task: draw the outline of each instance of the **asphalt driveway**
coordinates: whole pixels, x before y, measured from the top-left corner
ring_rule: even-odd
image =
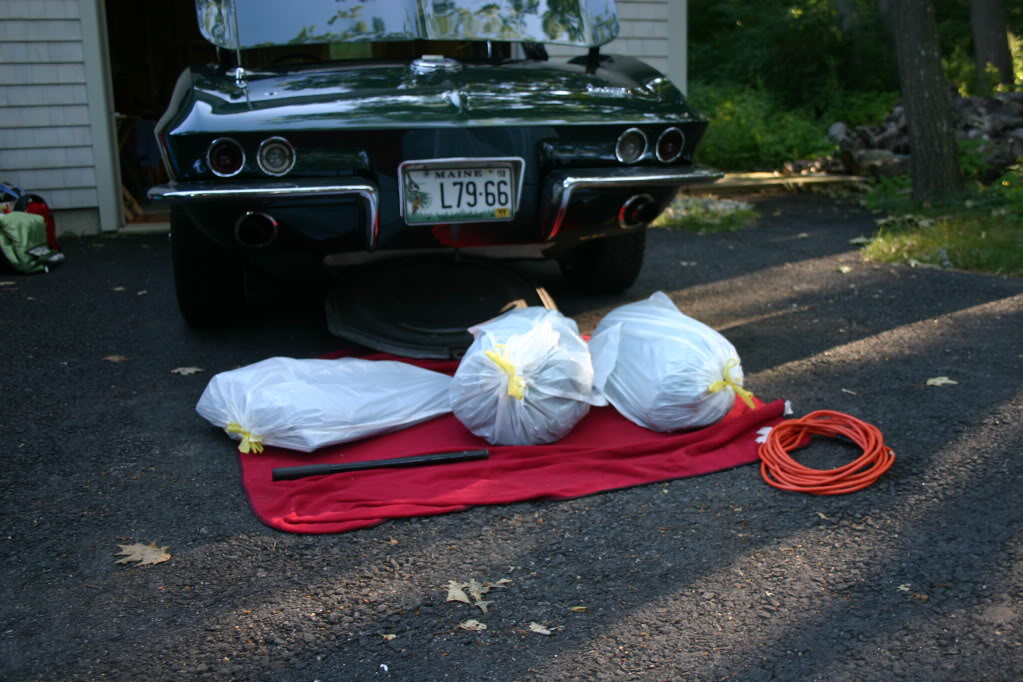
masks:
[[[818,497],[781,492],[763,484],[757,466],[568,501],[495,506],[444,516],[389,522],[369,530],[329,536],[292,536],[261,526],[246,506],[232,443],[194,413],[194,404],[212,374],[274,355],[314,357],[344,345],[328,334],[317,306],[293,306],[287,292],[264,291],[266,304],[220,333],[192,334],[176,316],[166,235],[65,239],[67,263],[46,276],[0,275],[3,404],[0,433],[0,678],[8,680],[670,680],[1018,680],[1023,663],[1023,281],[931,269],[864,264],[849,239],[870,232],[872,215],[809,193],[757,199],[764,217],[752,230],[719,236],[653,230],[642,280],[623,297],[584,297],[565,291],[551,265],[526,266],[586,332],[613,306],[664,289],[687,313],[721,330],[739,350],[749,386],[764,399],[790,399],[798,416],[819,408],[845,411],[878,426],[897,454],[896,466],[875,486],[850,496]],[[467,604],[445,601],[448,580],[509,581],[485,615]],[[137,542],[169,546],[173,559],[151,567],[116,564],[118,545]],[[856,454],[840,444],[819,443],[803,457],[810,466],[837,466]],[[488,625],[482,632],[457,628],[470,617]],[[203,367],[198,374],[173,374],[180,367]],[[927,386],[938,375],[958,383]]]

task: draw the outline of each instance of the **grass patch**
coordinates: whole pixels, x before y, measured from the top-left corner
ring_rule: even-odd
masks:
[[[651,225],[655,227],[661,227],[703,233],[736,231],[747,227],[759,218],[759,213],[749,202],[709,197],[680,197],[674,200]]]
[[[895,178],[882,181],[865,197],[863,204],[872,210],[888,212],[889,217],[877,220],[877,231],[863,252],[867,259],[882,262],[902,262],[1023,277],[1023,166],[1014,166],[989,186],[975,185],[965,198],[937,206],[921,206],[913,202],[909,195],[909,178]]]
[[[973,215],[945,215],[932,217],[914,214],[905,214],[879,220],[877,233],[864,249],[864,256],[869,260],[880,262],[900,262],[912,265],[926,265],[1023,277],[1023,222],[1020,217],[1005,213],[985,216]]]

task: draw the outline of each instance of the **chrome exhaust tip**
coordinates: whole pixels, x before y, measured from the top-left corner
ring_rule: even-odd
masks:
[[[260,248],[268,246],[276,240],[279,234],[279,224],[275,218],[265,213],[253,211],[249,211],[238,218],[234,226],[235,239],[239,244],[248,248]]]
[[[639,194],[631,197],[623,203],[618,213],[618,224],[621,229],[632,229],[645,225],[657,217],[654,215],[655,203],[652,196],[648,194]]]

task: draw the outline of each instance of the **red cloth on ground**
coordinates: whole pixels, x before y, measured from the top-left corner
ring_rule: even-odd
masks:
[[[757,461],[757,430],[780,422],[785,402],[759,403],[751,410],[739,399],[731,411],[721,422],[698,430],[666,434],[643,429],[621,416],[613,407],[595,408],[564,438],[554,444],[529,446],[492,446],[472,434],[451,414],[390,434],[304,453],[267,446],[262,454],[239,453],[243,486],[255,515],[264,524],[283,531],[314,534],[338,533],[376,525],[390,518],[432,515],[465,510],[474,506],[511,503],[539,499],[565,499],[644,484],[716,472]],[[271,481],[272,468],[322,463],[363,461],[487,447],[491,457],[483,460],[394,469],[382,469],[323,475],[288,481]],[[417,365],[453,374],[456,361],[408,361]],[[369,359],[400,359],[379,353]]]

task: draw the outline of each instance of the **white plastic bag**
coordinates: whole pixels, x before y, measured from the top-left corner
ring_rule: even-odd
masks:
[[[595,374],[594,386],[619,412],[638,425],[663,432],[705,426],[717,422],[731,410],[737,394],[752,407],[752,394],[743,388],[743,374],[737,351],[726,338],[708,326],[680,312],[670,298],[662,292],[656,292],[647,299],[616,308],[606,315],[595,330],[589,345],[592,354]]]
[[[538,307],[512,310],[495,319],[470,328],[474,340],[461,361],[450,386],[450,403],[454,414],[469,430],[495,445],[529,445],[553,442],[563,437],[586,415],[593,400],[592,387],[593,371],[588,348],[580,336],[575,322],[557,312]]]
[[[239,450],[260,452],[264,444],[308,452],[324,446],[351,441],[407,427],[450,411],[447,394],[451,378],[447,375],[395,361],[373,361],[354,358],[328,359],[298,359],[274,357],[237,369],[219,373],[211,379],[196,407],[199,414],[241,442]]]

